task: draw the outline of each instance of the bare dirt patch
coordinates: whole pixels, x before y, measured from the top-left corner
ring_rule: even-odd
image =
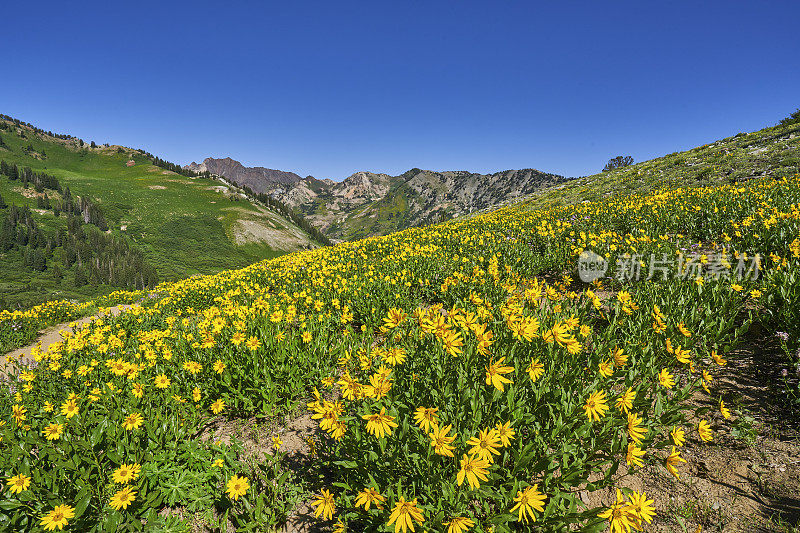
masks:
[[[42,196],[33,189],[34,188],[15,187],[11,190],[18,193],[27,198],[33,199]]]
[[[279,437],[281,441],[280,450],[287,452],[290,458],[299,458],[313,454],[308,440],[318,439],[321,434],[316,424],[311,418],[310,414],[304,413],[283,421],[276,420],[270,421],[259,421],[255,419],[228,419],[220,417],[207,424],[200,434],[200,439],[209,442],[221,442],[229,445],[233,436],[242,443],[242,454],[244,458],[263,457],[263,453],[270,452],[273,448],[273,437]]]
[[[290,422],[283,430],[279,432],[290,458],[290,464],[295,468],[303,468],[308,462],[313,460],[313,455],[310,443],[318,442],[322,433],[319,429],[317,423],[312,419],[310,414],[306,413]],[[281,530],[281,533],[306,533],[320,530],[315,519],[313,511],[308,501],[304,501],[294,510]]]
[[[157,190],[161,190],[166,189],[166,187],[161,185],[151,185],[147,187],[150,189]]]
[[[759,533],[772,532],[794,533],[800,522],[800,422],[787,404],[781,376],[782,354],[774,339],[753,339],[728,357],[728,365],[716,375],[714,392],[716,397],[721,395],[734,414],[731,423],[722,423],[717,403],[706,396],[695,398],[697,405],[711,408],[707,417],[716,429],[713,442],[704,443],[697,438],[696,427],[700,419],[692,420],[693,428],[686,428],[687,442],[680,454],[688,461],[680,470],[680,479],[673,478],[662,465],[651,465],[630,474],[623,467],[616,486],[645,492],[653,501],[658,515],[646,530],[662,533],[677,531],[694,531],[699,526],[705,532]],[[613,504],[615,499],[613,488],[582,495],[582,500],[590,506]]]
[[[301,231],[288,227],[279,229],[266,220],[262,221],[245,219],[239,219],[232,225],[232,231],[235,244],[240,245],[251,243],[265,243],[274,250],[289,251],[294,251],[307,248],[312,246],[310,239]]]
[[[289,417],[285,420],[259,421],[255,419],[232,419],[218,418],[206,426],[201,432],[200,439],[210,442],[219,442],[230,444],[232,436],[242,443],[241,459],[258,461],[263,460],[265,453],[272,452],[274,443],[273,437],[277,437],[281,440],[280,450],[288,453],[283,464],[300,479],[306,478],[311,470],[316,452],[315,442],[319,442],[321,433],[316,424],[307,412]],[[309,533],[321,530],[308,501],[303,501],[291,512],[284,526],[277,531],[281,533]],[[208,531],[205,527],[199,524],[193,524],[193,531]]]

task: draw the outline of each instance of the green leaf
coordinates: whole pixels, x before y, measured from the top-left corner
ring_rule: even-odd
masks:
[[[24,505],[20,502],[16,501],[11,501],[5,500],[7,501],[0,501],[0,509],[7,510],[5,511],[10,511],[18,508],[23,506]]]
[[[85,486],[78,494],[74,500],[78,502],[75,506],[75,517],[78,518],[83,515],[88,506],[91,501],[91,492],[89,486]]]

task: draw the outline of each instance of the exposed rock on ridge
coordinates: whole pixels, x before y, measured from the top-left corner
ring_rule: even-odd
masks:
[[[186,168],[219,174],[240,185],[246,185],[256,192],[268,194],[303,214],[311,223],[334,239],[349,240],[374,235],[380,235],[407,228],[445,220],[497,205],[504,201],[514,199],[565,181],[564,177],[532,169],[510,170],[488,174],[454,171],[437,172],[428,170],[412,169],[399,176],[368,172],[357,172],[338,183],[328,180],[319,180],[310,176],[302,178],[292,173],[259,168],[250,169],[231,159],[208,159],[201,166],[194,163]]]

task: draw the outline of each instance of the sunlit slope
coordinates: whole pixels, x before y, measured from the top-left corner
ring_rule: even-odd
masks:
[[[117,146],[91,148],[88,142],[81,147],[77,138],[61,139],[6,122],[11,129],[0,130],[3,145],[0,149],[0,159],[55,176],[75,196],[86,196],[101,209],[111,231],[125,237],[143,252],[158,271],[160,279],[179,279],[197,273],[210,273],[224,269],[241,267],[261,259],[317,246],[307,234],[288,220],[256,203],[251,202],[240,192],[214,180],[183,176],[153,165],[143,152]],[[56,298],[61,294],[79,295],[71,287],[55,285],[36,273],[18,272],[19,276],[4,280],[11,285],[6,290],[13,292],[30,283]],[[0,175],[0,193],[7,204],[37,206],[36,196],[42,195]],[[36,222],[45,229],[65,227],[65,218],[55,218],[52,211],[35,211]],[[45,190],[51,201],[61,198],[57,191]]]
[[[241,269],[159,285],[153,297],[119,315],[91,323],[46,353],[33,350],[38,365],[18,364],[13,391],[0,395],[0,436],[9,453],[0,454],[0,474],[11,485],[0,518],[5,529],[24,530],[60,505],[68,506],[68,524],[78,530],[164,528],[164,504],[193,510],[192,520],[217,529],[257,525],[266,531],[281,526],[300,500],[312,504],[323,528],[340,522],[355,532],[391,527],[401,512],[418,527],[443,532],[454,519],[497,531],[597,531],[609,528],[606,501],[589,506],[577,493],[620,490],[626,523],[648,531],[651,518],[669,520],[669,500],[647,500],[648,486],[629,486],[613,473],[648,467],[667,477],[692,478],[682,446],[714,446],[719,432],[730,432],[739,415],[726,411],[715,377],[754,320],[796,342],[800,296],[800,176],[710,187],[684,188],[541,210],[507,208],[471,218],[287,255]],[[278,440],[255,446],[259,453],[246,459],[238,441],[249,437],[253,417],[278,418],[306,408],[321,431],[309,433],[309,461],[289,461]],[[609,276],[593,286],[575,282],[576,260],[587,247],[606,257],[611,266],[624,259],[677,258],[669,279]],[[764,256],[759,278],[715,275],[703,266],[687,271],[677,261],[679,251],[706,256],[698,265],[750,262],[758,252]],[[0,314],[0,336],[36,317],[5,313]],[[226,427],[226,440],[209,439],[196,428]],[[364,494],[381,504],[363,508]],[[54,470],[49,461],[70,457]],[[711,407],[696,408],[698,396]]]
[[[730,183],[737,183],[764,176],[789,176],[800,172],[800,123],[766,128],[750,133],[742,133],[682,152],[677,152],[622,168],[572,180],[534,193],[524,202],[529,209],[589,201],[597,201],[637,193],[643,193],[661,188],[690,187]]]

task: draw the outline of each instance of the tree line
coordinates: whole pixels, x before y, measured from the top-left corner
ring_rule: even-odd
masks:
[[[75,265],[75,285],[79,287],[88,283],[94,285],[100,283],[133,289],[140,289],[156,285],[159,281],[156,269],[147,261],[141,250],[130,245],[124,237],[99,231],[83,224],[78,217],[70,217],[67,224],[67,232],[61,240],[61,264],[68,269]]]
[[[145,155],[151,159],[153,164],[157,166],[184,176],[191,177],[196,177],[202,174],[186,168],[185,168],[180,165],[170,162],[145,152]]]
[[[19,168],[15,163],[8,163],[4,160],[0,160],[0,174],[5,175],[12,181],[21,181],[26,190],[32,185],[35,191],[44,195],[37,197],[37,207],[44,209],[53,209],[54,215],[59,217],[62,212],[68,216],[80,215],[86,223],[95,225],[102,231],[108,231],[108,225],[100,208],[85,196],[74,197],[68,187],[63,188],[57,177],[41,172],[36,172],[28,167]],[[55,190],[61,194],[61,200],[52,205],[46,194],[45,189]]]
[[[25,265],[37,271],[45,271],[47,267],[47,256],[46,251],[52,253],[54,246],[54,241],[40,229],[33,218],[30,210],[27,206],[23,207],[12,205],[0,224],[0,252],[4,253],[16,248],[21,250]]]
[[[10,179],[24,181],[35,186],[61,192],[61,201],[53,200],[45,193],[37,196],[37,208],[52,209],[56,217],[63,213],[66,219],[66,230],[62,228],[47,232],[36,223],[29,206],[8,205],[0,195],[0,209],[5,211],[0,222],[0,253],[6,254],[14,250],[19,252],[26,267],[39,272],[49,271],[58,282],[63,279],[67,270],[73,270],[75,288],[89,284],[96,285],[103,283],[122,288],[139,289],[156,285],[159,280],[157,272],[139,249],[129,244],[124,237],[105,233],[108,227],[100,209],[86,198],[73,196],[68,187],[62,187],[55,177],[42,173],[33,172],[28,168],[19,169],[16,165],[0,161],[0,171]]]
[[[0,114],[0,119],[8,122],[0,122],[0,130],[8,130],[12,128],[10,124],[14,124],[14,126],[19,127],[24,126],[29,128],[40,135],[46,135],[63,140],[75,139],[75,136],[64,134],[56,134],[51,131],[46,131],[31,124],[9,116],[8,115]]]
[[[96,285],[101,283],[124,288],[139,289],[156,285],[158,281],[157,271],[146,259],[142,252],[129,244],[124,237],[105,233],[94,227],[84,224],[80,217],[72,216],[67,219],[66,230],[61,229],[50,232],[43,231],[33,218],[30,207],[11,205],[0,223],[0,252],[5,253],[18,249],[26,266],[40,272],[51,270],[53,277],[60,281],[64,277],[63,270],[74,269],[74,286],[79,287],[89,284]]]

